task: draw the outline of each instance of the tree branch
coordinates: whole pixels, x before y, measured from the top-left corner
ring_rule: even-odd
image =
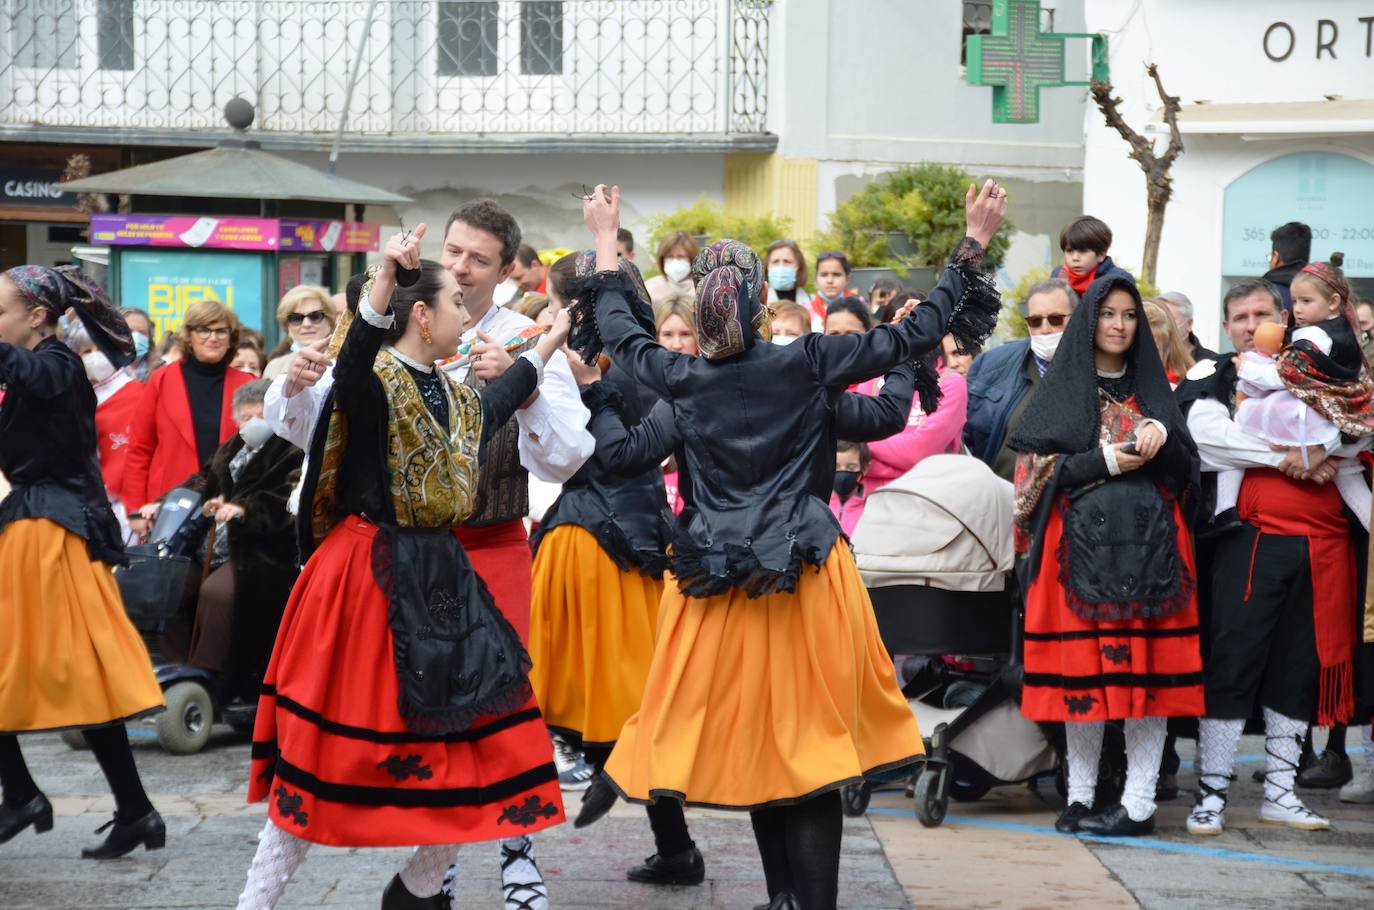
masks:
[[[1167,171],[1183,150],[1183,142],[1177,119],[1181,106],[1179,97],[1168,95],[1163,86],[1156,65],[1152,63],[1147,66],[1147,74],[1153,79],[1159,96],[1164,105],[1163,118],[1170,131],[1170,139],[1166,152],[1159,160],[1160,165]]]
[[[1103,115],[1108,125],[1115,129],[1132,148],[1131,157],[1136,160],[1147,170],[1154,164],[1155,158],[1152,145],[1125,121],[1119,110],[1120,98],[1113,97],[1114,88],[1110,82],[1094,81],[1090,87],[1090,93]]]

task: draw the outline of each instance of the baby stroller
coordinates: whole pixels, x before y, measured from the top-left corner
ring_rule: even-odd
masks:
[[[115,576],[128,617],[143,638],[153,662],[155,676],[163,690],[166,709],[151,718],[160,746],[172,754],[194,754],[206,746],[214,720],[222,720],[241,732],[252,732],[255,706],[228,706],[219,703],[213,672],[162,658],[160,644],[165,626],[181,607],[190,571],[198,571],[214,519],[204,514],[202,494],[186,488],[176,488],[166,495],[148,537],[148,543],[127,547],[128,565],[116,569]],[[62,736],[69,746],[84,749],[84,741],[78,730]]]
[[[932,828],[943,822],[950,798],[974,802],[996,786],[1033,782],[1055,773],[1059,763],[1057,749],[1042,726],[1025,718],[1018,707],[1022,676],[1018,601],[1010,574],[1013,565],[1012,488],[977,459],[961,455],[928,456],[904,476],[870,495],[852,540],[857,563],[868,589],[888,653],[903,656],[904,688],[926,737],[927,757],[914,782],[915,811],[922,824]],[[867,803],[866,784],[860,793],[846,793],[844,803],[850,814],[861,814]]]

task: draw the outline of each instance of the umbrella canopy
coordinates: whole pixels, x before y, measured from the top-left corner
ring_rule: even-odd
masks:
[[[227,140],[215,148],[144,165],[92,176],[63,184],[64,191],[139,195],[318,201],[343,204],[395,204],[412,202],[410,198],[386,190],[336,176],[263,151],[253,141]]]

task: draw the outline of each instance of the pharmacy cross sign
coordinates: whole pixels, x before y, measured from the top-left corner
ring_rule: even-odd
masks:
[[[1090,84],[1086,81],[1072,81],[1065,78],[1065,45],[1068,38],[1084,38],[1092,41],[1093,80],[1108,81],[1105,36],[1092,34],[1039,32],[1039,0],[993,0],[991,34],[967,37],[967,81],[972,85],[993,87],[993,120],[997,123],[1037,123],[1040,118],[1039,92],[1041,88]]]

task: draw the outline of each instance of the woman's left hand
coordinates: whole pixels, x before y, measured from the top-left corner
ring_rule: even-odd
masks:
[[[1161,449],[1165,441],[1165,436],[1154,423],[1147,423],[1137,431],[1135,443],[1136,453],[1147,460],[1153,459]]]
[[[242,519],[245,513],[243,507],[230,503],[225,503],[218,508],[215,512],[215,519],[217,523],[226,523],[230,521]]]

